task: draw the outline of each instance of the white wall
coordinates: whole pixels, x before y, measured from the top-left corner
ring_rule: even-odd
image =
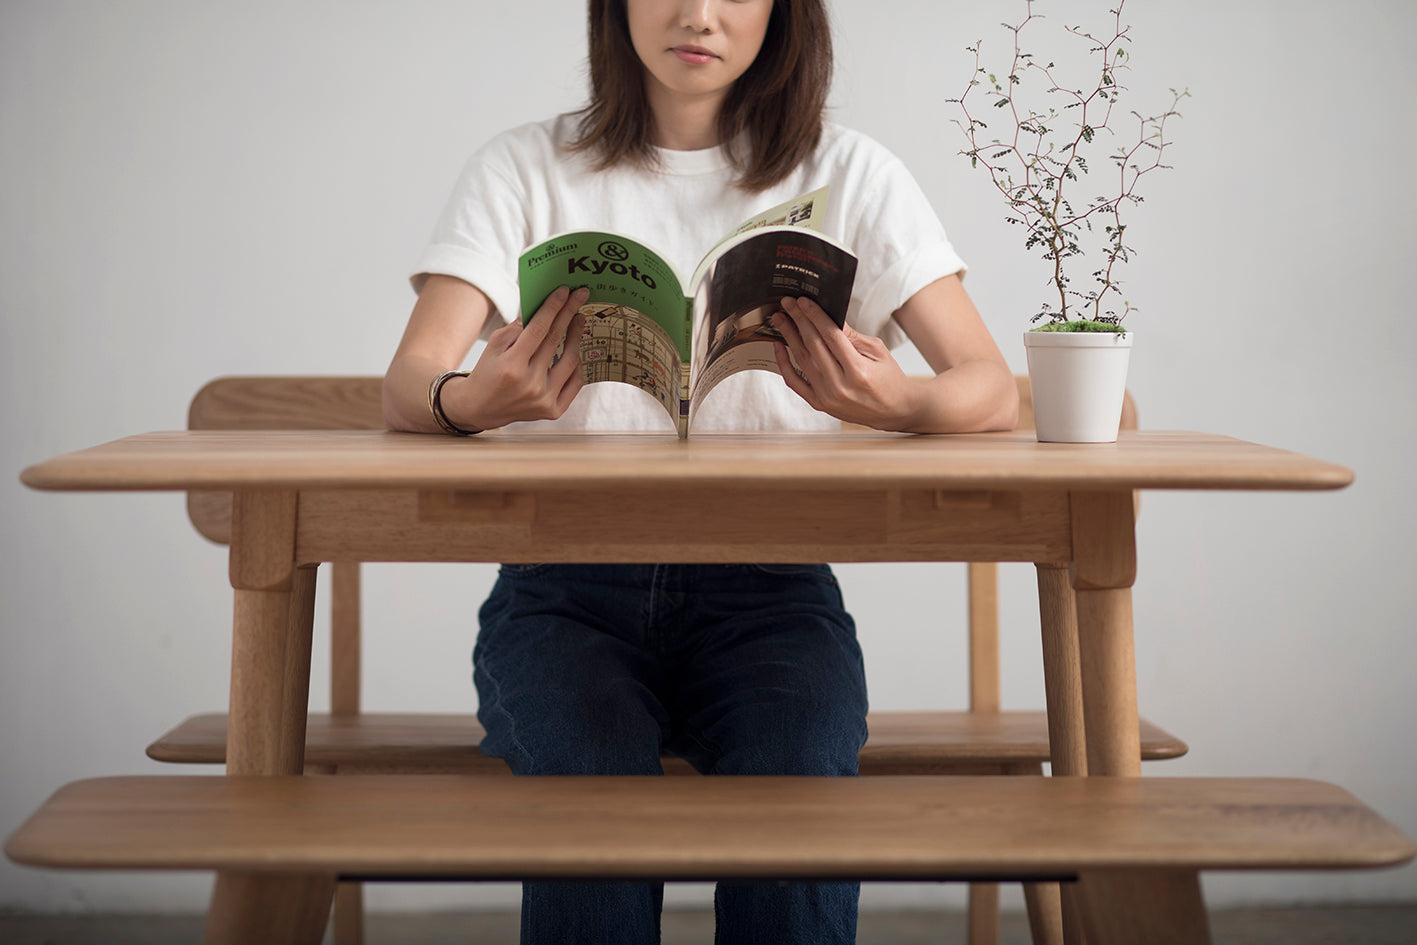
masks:
[[[177,495],[54,495],[23,490],[16,478],[25,464],[131,433],[184,426],[186,402],[205,379],[227,373],[382,373],[413,301],[404,279],[467,152],[500,128],[577,106],[582,96],[583,6],[575,0],[521,4],[442,0],[195,3],[178,0],[8,0],[0,6],[0,392],[0,536],[0,826],[8,832],[57,785],[79,777],[170,770],[144,760],[142,746],[186,713],[224,707],[230,602],[222,551],[194,535]],[[1417,28],[1417,8],[1405,0],[1133,3],[1136,106],[1162,104],[1168,85],[1190,87],[1169,175],[1155,178],[1133,230],[1140,254],[1128,278],[1137,341],[1130,381],[1147,427],[1213,430],[1310,453],[1354,467],[1358,481],[1344,493],[1307,495],[1147,494],[1141,519],[1135,608],[1141,709],[1191,742],[1191,756],[1157,769],[1173,774],[1293,775],[1339,781],[1417,836],[1417,760],[1412,738],[1417,612],[1402,577],[1412,564],[1413,503],[1402,471],[1414,458],[1414,374],[1404,359],[1417,201],[1408,165],[1417,144],[1408,100],[1417,76],[1407,45]],[[835,116],[876,136],[907,160],[973,268],[968,285],[1016,369],[1024,369],[1019,336],[1040,295],[1038,264],[1026,258],[983,177],[970,173],[944,100],[959,92],[972,64],[963,47],[1015,15],[1021,3],[835,0],[839,61]],[[469,710],[468,653],[489,567],[384,565],[367,568],[368,707]],[[868,652],[874,705],[885,709],[961,703],[961,565],[841,567]],[[0,864],[0,909],[200,909],[209,889],[206,878],[54,874]],[[1211,902],[1417,899],[1417,869],[1368,874],[1209,878]],[[1006,701],[1017,707],[1042,705],[1032,568],[1005,568]],[[513,887],[374,889],[378,908],[515,902]],[[959,902],[956,888],[869,887],[866,904]],[[1098,0],[1039,0],[1059,20],[1079,22],[1106,6]],[[327,699],[320,653],[313,702]]]

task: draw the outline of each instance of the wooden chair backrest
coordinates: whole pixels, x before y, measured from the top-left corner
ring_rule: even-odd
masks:
[[[189,407],[188,428],[194,430],[250,430],[383,429],[380,376],[235,376],[215,379],[199,390]],[[1000,710],[997,567],[992,563],[969,564],[970,708],[977,712]],[[336,563],[333,571],[332,711],[337,714],[359,711],[359,589],[357,564]],[[218,543],[230,542],[231,493],[189,492],[188,514],[199,533]],[[1020,398],[1019,430],[1035,428],[1029,378],[1016,375]],[[1129,393],[1125,396],[1121,428],[1134,431],[1138,424],[1135,404]]]
[[[198,391],[188,409],[188,430],[277,430],[384,429],[381,406],[382,377],[373,376],[236,376],[213,379]],[[199,533],[218,543],[229,543],[231,493],[193,492],[188,495],[188,514]]]

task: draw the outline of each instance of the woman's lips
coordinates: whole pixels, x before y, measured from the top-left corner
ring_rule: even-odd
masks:
[[[689,46],[678,46],[671,50],[681,61],[691,64],[700,65],[708,63],[718,58],[712,53],[699,47]]]

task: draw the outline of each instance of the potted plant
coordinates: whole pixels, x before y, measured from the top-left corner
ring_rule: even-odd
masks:
[[[1027,14],[1019,25],[1002,24],[1012,35],[1012,57],[1005,72],[992,72],[982,64],[982,41],[966,49],[975,55],[975,71],[967,88],[954,102],[964,117],[958,124],[969,145],[963,152],[973,167],[983,167],[1010,207],[1006,222],[1024,229],[1026,250],[1039,251],[1050,266],[1049,295],[1031,321],[1044,324],[1024,333],[1038,439],[1057,442],[1114,442],[1117,437],[1133,333],[1121,323],[1134,308],[1122,297],[1119,268],[1133,256],[1125,214],[1143,201],[1137,187],[1143,177],[1163,167],[1167,120],[1179,116],[1177,106],[1188,93],[1174,91],[1171,107],[1150,117],[1123,109],[1121,75],[1129,69],[1129,27],[1123,25],[1124,0],[1111,9],[1112,26],[1104,33],[1066,26],[1054,38],[1064,45],[1048,56],[1029,49],[1044,18],[1034,11],[1035,0],[1025,0]],[[1094,163],[1111,171],[1089,179]],[[1074,278],[1079,268],[1087,272],[1085,279]],[[1098,178],[1111,181],[1099,189]]]

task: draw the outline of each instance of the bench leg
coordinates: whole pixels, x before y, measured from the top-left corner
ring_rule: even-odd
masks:
[[[333,945],[364,945],[362,882],[343,882],[338,885],[335,895],[333,915]]]
[[[1056,883],[1023,883],[1023,889],[1033,945],[1064,945],[1063,916],[1060,885]]]
[[[1095,871],[1083,874],[1076,885],[1083,913],[1088,945],[1128,945],[1145,942],[1149,945],[1212,945],[1198,873],[1193,870],[1172,869],[1134,870]]]
[[[999,912],[999,884],[990,882],[974,882],[969,885],[967,914],[968,920],[968,945],[997,945],[1000,933]]]
[[[327,875],[246,873],[226,871],[218,875],[203,939],[204,945],[319,945],[324,934],[336,885],[336,876]]]

